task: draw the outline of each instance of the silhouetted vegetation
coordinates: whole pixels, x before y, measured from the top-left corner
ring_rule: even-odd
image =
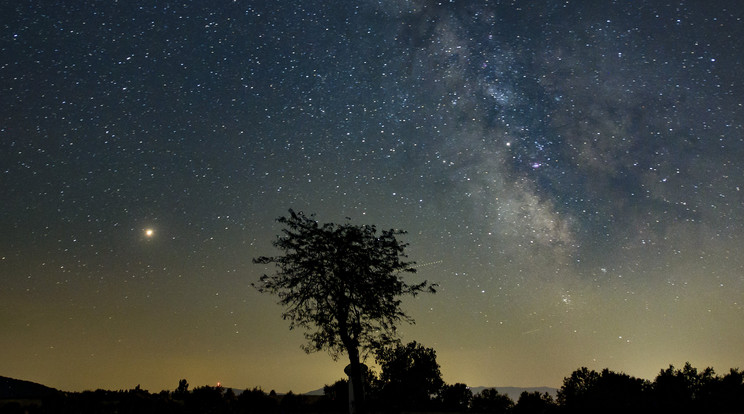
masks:
[[[463,412],[467,411],[471,404],[473,397],[472,391],[468,388],[466,384],[460,383],[456,383],[451,385],[445,383],[440,392],[438,402],[441,410],[449,412]]]
[[[511,412],[515,414],[540,414],[551,413],[555,411],[557,406],[551,395],[547,393],[533,392],[530,393],[525,391],[526,392],[522,392],[514,408]]]
[[[517,414],[568,413],[744,413],[744,373],[734,368],[720,377],[710,368],[699,371],[688,363],[680,370],[671,366],[660,371],[652,382],[605,369],[599,372],[585,368],[578,369],[565,378],[555,401],[548,393],[523,392],[516,403],[508,396],[488,388],[474,396],[465,384],[445,384],[441,379],[433,351],[414,342],[404,346],[400,345],[388,351],[381,375],[366,378],[372,411],[377,413],[418,412],[501,413]],[[175,390],[151,393],[138,387],[116,391],[99,390],[74,393],[23,385],[19,394],[14,393],[12,386],[8,386],[0,400],[0,413],[36,413],[89,414],[118,413],[147,414],[152,413],[175,414],[207,413],[222,414],[344,413],[348,411],[348,382],[344,380],[325,386],[323,396],[267,393],[258,388],[235,392],[221,387],[203,386],[189,390],[187,380],[181,380]],[[29,389],[43,390],[38,394],[28,394]],[[399,378],[406,378],[406,383],[400,382]]]
[[[514,407],[514,401],[508,396],[500,393],[495,389],[489,388],[474,396],[472,401],[471,408],[472,412],[477,413],[492,413],[496,414],[507,413]]]
[[[599,373],[584,367],[577,370],[567,377],[558,393],[558,404],[562,411],[576,413],[603,412],[608,413],[738,413],[744,412],[744,379],[739,369],[733,369],[723,377],[717,376],[711,367],[699,372],[688,363],[681,369],[676,369],[672,366],[660,372],[653,382],[636,378],[606,369]]]
[[[444,385],[434,349],[425,347],[415,341],[405,345],[398,345],[380,350],[377,354],[376,358],[381,370],[374,394],[378,408],[382,403],[382,409],[398,411],[427,410],[433,408],[436,397],[440,395]]]
[[[415,272],[412,262],[404,262],[406,244],[397,240],[396,236],[406,233],[399,230],[383,230],[379,234],[375,226],[327,223],[320,225],[313,217],[289,209],[289,217],[281,217],[276,220],[285,226],[280,236],[272,244],[283,253],[277,256],[264,256],[254,259],[254,263],[276,265],[276,273],[265,275],[254,285],[259,291],[277,295],[280,303],[285,309],[282,317],[290,321],[290,328],[304,328],[307,342],[304,348],[307,352],[326,350],[335,359],[345,352],[349,359],[349,376],[353,386],[353,402],[350,406],[350,412],[364,411],[364,370],[361,360],[366,353],[376,352],[398,341],[396,331],[399,322],[414,322],[401,308],[401,297],[407,295],[414,296],[421,292],[435,292],[434,287],[426,281],[410,285],[402,279],[402,274]]]

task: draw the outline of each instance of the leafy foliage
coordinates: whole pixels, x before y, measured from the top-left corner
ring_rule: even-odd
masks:
[[[687,362],[682,369],[676,369],[672,366],[661,371],[652,383],[647,381],[605,369],[601,373],[581,367],[564,380],[563,386],[558,393],[558,403],[564,411],[577,413],[601,412],[610,413],[643,412],[710,413],[741,412],[744,402],[744,375],[737,369],[732,369],[729,374],[722,377],[717,376],[711,367],[699,371]]]
[[[393,406],[400,409],[420,408],[429,406],[433,399],[439,395],[444,385],[441,375],[440,367],[436,360],[436,352],[431,348],[427,348],[415,341],[407,344],[390,347],[378,351],[376,359],[381,369],[378,386],[380,399],[388,402]]]
[[[558,400],[561,405],[575,412],[594,412],[598,411],[607,412],[640,412],[648,406],[645,393],[649,386],[647,382],[622,373],[616,373],[605,368],[601,373],[582,367],[564,380],[564,385],[558,393]]]
[[[473,395],[469,387],[463,383],[456,383],[454,384],[445,384],[440,391],[439,400],[441,408],[439,409],[449,412],[466,412],[470,406]]]
[[[495,388],[488,388],[483,390],[472,398],[472,412],[477,413],[507,413],[514,407],[514,403],[508,395],[500,394]]]
[[[399,242],[396,237],[406,233],[398,230],[377,231],[376,226],[326,223],[321,225],[311,216],[289,210],[289,216],[277,219],[285,227],[273,245],[284,253],[278,256],[254,258],[255,263],[277,265],[276,274],[262,276],[255,286],[259,291],[278,295],[280,304],[285,308],[283,318],[290,321],[290,328],[306,328],[305,338],[309,341],[303,348],[308,352],[326,350],[336,359],[341,353],[356,349],[371,351],[396,342],[396,324],[402,321],[412,323],[412,319],[401,310],[401,297],[405,295],[414,296],[423,291],[435,292],[434,286],[425,281],[417,284],[407,284],[402,278],[402,274],[415,272],[412,262],[404,261],[406,244]]]
[[[564,379],[563,386],[558,392],[558,403],[564,406],[570,406],[584,400],[587,393],[594,389],[599,379],[599,374],[595,371],[585,367],[581,367],[573,372],[570,376]]]
[[[523,391],[512,411],[515,414],[529,414],[548,413],[554,411],[557,407],[557,406],[551,395],[546,392],[542,394],[537,391],[531,392]]]

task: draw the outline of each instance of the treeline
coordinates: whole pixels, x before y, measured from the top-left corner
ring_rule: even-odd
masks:
[[[486,389],[474,396],[465,384],[445,384],[441,379],[433,350],[411,343],[379,361],[382,371],[379,375],[367,374],[365,387],[367,412],[374,413],[425,412],[530,414],[551,413],[744,413],[744,373],[734,368],[723,376],[717,375],[711,367],[699,371],[688,363],[681,369],[670,367],[661,371],[652,382],[606,369],[600,372],[581,367],[565,379],[555,398],[547,393],[523,392],[516,401],[494,389]],[[110,391],[100,390],[75,393],[59,392],[36,399],[0,401],[0,413],[135,413],[194,414],[198,413],[231,414],[348,413],[348,384],[345,379],[325,386],[323,396],[267,393],[259,388],[250,389],[237,393],[228,388],[204,386],[191,389],[184,378],[175,390],[151,393],[138,387],[130,390]]]
[[[712,367],[699,371],[688,362],[682,369],[676,369],[672,366],[661,371],[652,382],[605,369],[599,372],[585,368],[578,369],[565,379],[557,396],[556,407],[560,412],[575,413],[601,412],[610,413],[744,413],[744,373],[738,369],[732,369],[723,376],[716,375]]]

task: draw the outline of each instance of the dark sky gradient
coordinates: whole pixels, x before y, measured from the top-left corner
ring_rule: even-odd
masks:
[[[605,368],[651,379],[668,364],[715,367],[720,373],[743,365],[744,318],[744,6],[740,1],[684,2],[372,1],[182,2],[7,1],[0,8],[0,247],[0,374],[70,390],[143,387],[152,391],[175,388],[181,377],[195,385],[212,384],[305,392],[342,378],[344,361],[334,362],[325,354],[303,355],[301,332],[290,332],[275,301],[249,287],[267,269],[250,263],[254,256],[276,253],[270,245],[280,228],[273,220],[291,208],[317,214],[319,220],[406,229],[410,258],[422,265],[411,281],[426,279],[440,283],[439,293],[404,302],[417,325],[403,327],[403,341],[416,340],[436,350],[445,381],[490,386],[556,386],[577,367]]]

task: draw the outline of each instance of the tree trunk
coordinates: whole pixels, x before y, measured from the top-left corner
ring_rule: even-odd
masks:
[[[358,342],[352,334],[348,324],[349,318],[349,308],[347,295],[343,295],[343,300],[339,301],[337,318],[340,338],[348,354],[350,363],[345,371],[349,378],[350,389],[349,398],[349,410],[350,414],[365,414],[364,387]]]
[[[363,414],[367,411],[365,410],[364,385],[362,367],[359,356],[359,352],[357,348],[349,348],[348,351],[350,363],[347,374],[349,377],[350,388],[349,401],[349,410],[350,414]]]

